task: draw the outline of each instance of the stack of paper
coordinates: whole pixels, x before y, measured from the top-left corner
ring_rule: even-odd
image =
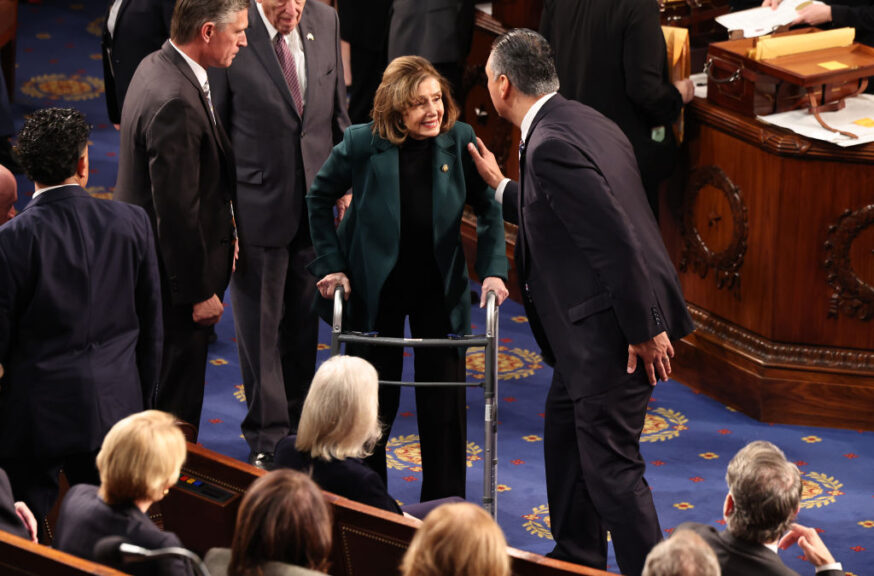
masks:
[[[770,7],[762,7],[736,12],[729,13],[718,17],[714,19],[730,31],[741,30],[746,38],[756,37],[772,33],[778,28],[790,24],[797,16],[797,12],[807,5],[820,2],[811,2],[811,0],[783,0],[775,10]]]
[[[842,110],[831,112],[824,112],[820,114],[822,118],[829,126],[855,134],[859,138],[853,139],[841,134],[827,130],[821,126],[814,116],[807,109],[784,112],[766,116],[759,116],[758,119],[764,122],[791,130],[803,136],[832,143],[842,147],[847,147],[874,142],[874,95],[864,94],[844,100],[847,106]]]

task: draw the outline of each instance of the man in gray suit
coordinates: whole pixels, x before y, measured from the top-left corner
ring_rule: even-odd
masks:
[[[249,10],[248,48],[241,50],[234,64],[226,70],[213,70],[210,77],[217,114],[228,130],[236,156],[240,260],[231,282],[231,296],[248,413],[240,426],[251,450],[249,461],[259,467],[271,468],[275,445],[297,427],[301,407],[315,370],[318,320],[311,307],[315,292],[315,279],[304,268],[314,258],[304,198],[311,182],[350,122],[346,113],[344,77],[339,46],[339,24],[336,11],[319,2],[300,0],[252,0]]]

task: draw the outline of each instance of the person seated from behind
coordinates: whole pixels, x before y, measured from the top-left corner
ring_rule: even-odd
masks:
[[[796,542],[804,553],[806,559],[815,566],[817,576],[844,576],[841,563],[835,561],[814,528],[805,527],[795,522],[800,506],[802,491],[801,475],[796,465],[788,461],[782,451],[772,443],[764,441],[753,441],[739,451],[729,463],[726,474],[728,492],[724,504],[725,531],[719,532],[712,526],[690,522],[681,524],[676,530],[692,530],[701,536],[713,549],[719,561],[723,576],[747,576],[751,575],[798,576],[796,572],[785,566],[778,555],[778,548],[786,549]]]
[[[721,572],[719,564],[713,551],[705,541],[695,533],[689,530],[675,530],[669,539],[661,542],[652,549],[647,557],[642,576],[720,576]]]
[[[239,508],[231,548],[214,548],[208,551],[204,559],[212,576],[314,576],[327,572],[332,542],[332,519],[329,507],[321,491],[309,477],[293,470],[276,470],[257,479],[246,492]]]
[[[385,483],[375,471],[364,463],[363,458],[370,454],[381,435],[381,427],[378,418],[378,377],[375,368],[363,358],[349,356],[338,356],[329,359],[320,366],[314,377],[303,406],[297,435],[286,437],[276,446],[275,465],[310,473],[320,488],[355,501],[399,514],[406,511],[412,516],[421,518],[440,503],[448,501],[464,501],[459,498],[448,498],[401,508],[388,492]]]
[[[8,532],[17,536],[28,539],[35,543],[37,542],[37,521],[24,502],[15,502],[9,480],[4,470],[0,469],[0,531]]]
[[[412,540],[401,564],[401,576],[510,576],[510,564],[506,541],[501,529],[483,509],[471,503],[443,504],[428,514]]]
[[[178,537],[157,527],[146,514],[152,504],[163,499],[178,479],[186,454],[185,440],[172,415],[155,409],[130,415],[116,423],[106,435],[96,461],[101,483],[99,487],[85,484],[74,485],[67,493],[61,505],[53,547],[89,560],[104,561],[93,556],[96,543],[106,536],[122,536],[132,544],[148,549],[183,546]],[[115,567],[131,574],[172,576],[193,574],[185,560],[162,559],[156,561]]]

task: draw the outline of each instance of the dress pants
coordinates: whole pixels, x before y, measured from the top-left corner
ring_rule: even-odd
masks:
[[[203,401],[208,344],[211,327],[198,325],[192,319],[192,305],[172,305],[167,291],[163,291],[163,307],[164,339],[160,377],[156,395],[155,408],[168,412],[199,429]]]
[[[644,478],[645,464],[639,452],[639,442],[652,389],[641,364],[633,375],[625,374],[625,362],[618,362],[613,357],[606,364],[613,370],[611,385],[591,396],[573,394],[569,388],[573,383],[562,374],[559,360],[546,401],[544,443],[547,490],[552,532],[556,545],[549,556],[605,570],[607,549],[606,532],[610,530],[620,571],[627,576],[640,576],[648,553],[662,538],[661,531],[650,489]]]
[[[316,280],[305,268],[316,257],[307,232],[303,229],[289,246],[275,247],[244,246],[245,266],[234,273],[231,282],[231,293],[238,350],[248,411],[241,425],[242,432],[252,452],[273,452],[278,442],[290,434],[296,434],[302,406],[315,371],[318,334],[318,317],[312,307],[316,291]]]
[[[24,501],[37,520],[39,538],[41,542],[48,542],[45,519],[58,497],[59,485],[59,474],[62,469],[70,486],[82,483],[100,485],[100,480],[96,465],[97,451],[74,454],[47,459],[42,459],[36,454],[34,458],[8,459],[0,459],[0,467],[7,473],[15,500]]]
[[[415,388],[417,417],[423,472],[423,481],[420,500],[423,502],[451,496],[464,498],[466,477],[466,391],[463,387],[432,388]],[[397,268],[385,285],[380,297],[380,307],[374,329],[382,336],[403,337],[405,320],[408,315],[412,337],[445,338],[451,331],[440,280],[421,282],[422,276],[397,274]],[[456,348],[417,348],[414,352],[415,381],[464,381],[465,373],[464,359]],[[383,436],[366,462],[386,481],[386,446],[399,405],[400,388],[396,386],[379,386],[379,417],[383,427]],[[381,380],[402,380],[403,350],[395,347],[349,346],[346,353],[364,357],[375,366]],[[420,292],[410,289],[414,283]]]

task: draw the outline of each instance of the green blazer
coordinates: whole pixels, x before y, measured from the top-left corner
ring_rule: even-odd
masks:
[[[350,126],[317,175],[306,198],[308,206],[310,227],[316,258],[307,268],[319,278],[333,272],[344,272],[351,282],[351,297],[344,311],[349,329],[372,331],[377,313],[381,289],[396,264],[399,252],[400,230],[399,154],[397,146],[373,133],[370,123]],[[455,334],[470,334],[470,303],[467,267],[463,251],[460,229],[465,204],[471,205],[477,216],[477,250],[476,271],[480,278],[495,276],[507,280],[507,264],[503,221],[500,207],[494,199],[494,193],[481,179],[466,148],[468,142],[475,142],[475,133],[469,125],[457,122],[451,130],[436,137],[432,170],[434,256],[443,280],[444,306]],[[352,203],[339,227],[334,229],[334,202],[352,188]],[[332,314],[332,302],[317,295],[320,314],[330,323]],[[410,289],[415,289],[417,279],[410,278]]]

